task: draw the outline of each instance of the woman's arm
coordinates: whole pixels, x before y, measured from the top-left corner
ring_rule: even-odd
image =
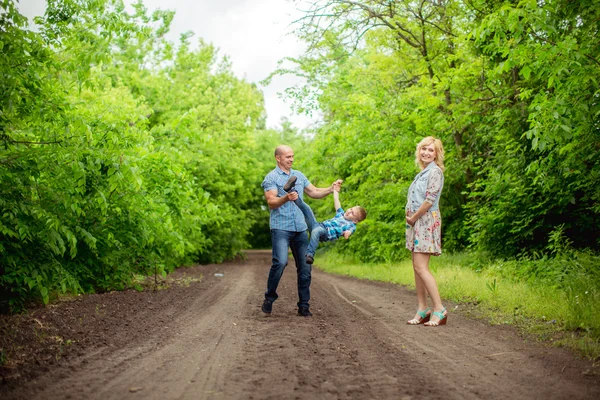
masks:
[[[433,205],[440,193],[442,185],[442,180],[443,174],[440,169],[436,168],[430,173],[427,186],[425,200],[418,209],[413,215],[409,216],[409,212],[407,210],[406,217],[406,223],[413,227],[417,220],[427,212]]]
[[[407,211],[406,216],[406,221],[410,226],[414,226],[414,225],[418,219],[422,216],[431,208],[433,204],[427,201],[424,201],[419,208],[413,215],[409,217],[409,211]]]

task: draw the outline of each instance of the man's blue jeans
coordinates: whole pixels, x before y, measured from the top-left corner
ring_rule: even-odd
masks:
[[[315,252],[318,247],[320,241],[326,241],[322,239],[324,239],[326,234],[326,228],[321,224],[317,221],[311,208],[305,202],[298,198],[294,202],[303,213],[310,233],[310,239],[308,247],[306,254],[314,257]]]
[[[268,276],[267,289],[264,298],[273,302],[278,298],[277,292],[277,288],[284,270],[288,263],[288,248],[290,248],[296,264],[297,272],[297,276],[298,294],[299,298],[298,307],[309,307],[311,276],[311,265],[307,264],[305,260],[305,256],[308,244],[308,239],[306,231],[300,232],[296,232],[274,229],[271,230],[272,247],[272,265]]]

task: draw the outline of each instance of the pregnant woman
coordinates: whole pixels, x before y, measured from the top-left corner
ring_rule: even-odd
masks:
[[[443,170],[444,151],[442,143],[439,139],[429,136],[420,141],[416,149],[416,162],[421,170],[416,176],[409,188],[406,210],[406,246],[412,253],[412,261],[415,279],[418,303],[418,309],[413,319],[406,322],[411,325],[423,324],[427,326],[437,326],[446,324],[448,319],[447,312],[441,301],[439,291],[434,277],[429,270],[429,262],[431,255],[439,256],[441,252],[441,217],[439,209],[439,201],[444,181]],[[428,294],[433,303],[433,310],[427,306],[427,300]]]

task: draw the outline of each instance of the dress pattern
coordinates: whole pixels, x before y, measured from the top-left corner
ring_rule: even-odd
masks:
[[[442,251],[441,244],[441,230],[442,220],[439,210],[433,211],[429,210],[416,221],[414,226],[406,225],[406,248],[413,252],[428,253],[437,256],[441,255]],[[424,200],[433,204],[440,194],[443,184],[443,172],[438,168],[432,170],[428,177],[427,187]],[[412,216],[414,212],[407,210],[408,217]]]
[[[429,253],[436,256],[441,255],[441,216],[439,211],[429,211],[416,221],[415,225],[411,227],[410,225],[406,224],[406,248],[414,252],[425,253]],[[412,212],[408,214],[411,216]]]

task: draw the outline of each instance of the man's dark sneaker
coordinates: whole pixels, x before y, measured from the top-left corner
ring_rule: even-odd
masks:
[[[296,176],[290,176],[290,177],[286,183],[283,187],[283,190],[287,192],[289,192],[295,185],[297,178]]]
[[[314,257],[310,255],[306,255],[306,263],[310,265],[311,263],[312,265],[314,261]]]
[[[300,307],[298,310],[298,314],[299,316],[310,317],[312,316],[312,313],[310,312],[308,307]]]
[[[265,299],[262,305],[261,309],[263,313],[267,314],[271,314],[272,310],[272,304],[273,304],[270,300],[266,299]]]

